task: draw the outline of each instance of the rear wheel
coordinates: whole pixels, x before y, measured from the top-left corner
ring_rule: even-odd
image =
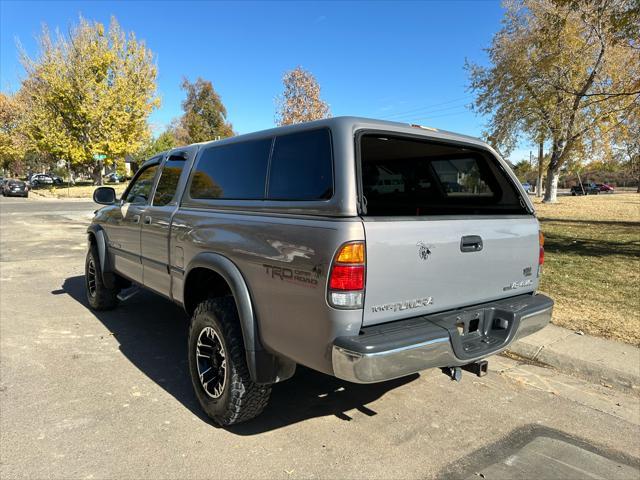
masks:
[[[258,416],[267,405],[271,390],[270,385],[258,385],[252,381],[246,363],[245,350],[234,300],[229,296],[202,301],[195,310],[191,323],[188,342],[189,368],[194,390],[201,406],[208,416],[222,427],[246,421]]]
[[[91,245],[87,254],[85,265],[85,283],[87,299],[90,306],[96,310],[106,310],[114,308],[117,304],[117,294],[119,290],[116,288],[109,288],[104,284],[100,268],[99,258],[96,247]]]

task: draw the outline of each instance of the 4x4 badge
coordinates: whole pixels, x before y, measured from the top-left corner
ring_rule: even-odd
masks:
[[[424,243],[424,242],[421,241],[417,243],[418,249],[418,257],[422,260],[427,260],[431,254],[432,253],[429,246]]]

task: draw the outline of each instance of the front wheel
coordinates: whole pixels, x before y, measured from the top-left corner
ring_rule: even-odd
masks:
[[[106,310],[114,308],[117,304],[117,295],[119,290],[115,288],[109,288],[104,284],[100,268],[99,258],[96,247],[92,245],[87,254],[85,265],[85,280],[86,294],[89,305],[95,310]]]
[[[221,426],[227,426],[249,420],[259,415],[267,405],[271,391],[270,385],[260,385],[252,382],[246,362],[245,350],[236,307],[232,297],[223,297],[202,301],[195,310],[190,326],[188,344],[189,368],[193,386],[200,405],[209,417]]]

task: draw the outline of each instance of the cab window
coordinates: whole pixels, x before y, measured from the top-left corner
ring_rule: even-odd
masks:
[[[166,206],[174,201],[177,188],[185,163],[184,157],[180,156],[170,156],[162,169],[160,178],[154,194],[153,203],[154,206]]]
[[[126,194],[125,201],[134,204],[146,204],[148,203],[154,180],[159,165],[151,165],[151,166],[144,168],[133,182]]]

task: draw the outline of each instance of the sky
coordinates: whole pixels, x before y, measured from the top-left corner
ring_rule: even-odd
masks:
[[[24,73],[19,61],[17,43],[31,56],[37,56],[36,38],[45,24],[52,30],[67,32],[80,16],[105,23],[114,15],[125,31],[132,31],[153,51],[158,67],[158,91],[162,106],[150,116],[153,131],[159,133],[180,113],[184,93],[180,88],[181,78],[210,80],[221,97],[235,131],[241,134],[274,127],[275,98],[282,90],[282,74],[300,65],[314,74],[321,87],[321,96],[330,105],[332,116],[352,115],[421,124],[479,137],[487,120],[467,108],[473,99],[464,67],[465,59],[486,65],[487,57],[484,51],[499,28],[503,10],[498,1],[395,1],[322,2],[104,1],[0,1],[0,89],[4,92],[15,92]],[[529,156],[530,145],[523,144],[509,157],[515,162]]]

